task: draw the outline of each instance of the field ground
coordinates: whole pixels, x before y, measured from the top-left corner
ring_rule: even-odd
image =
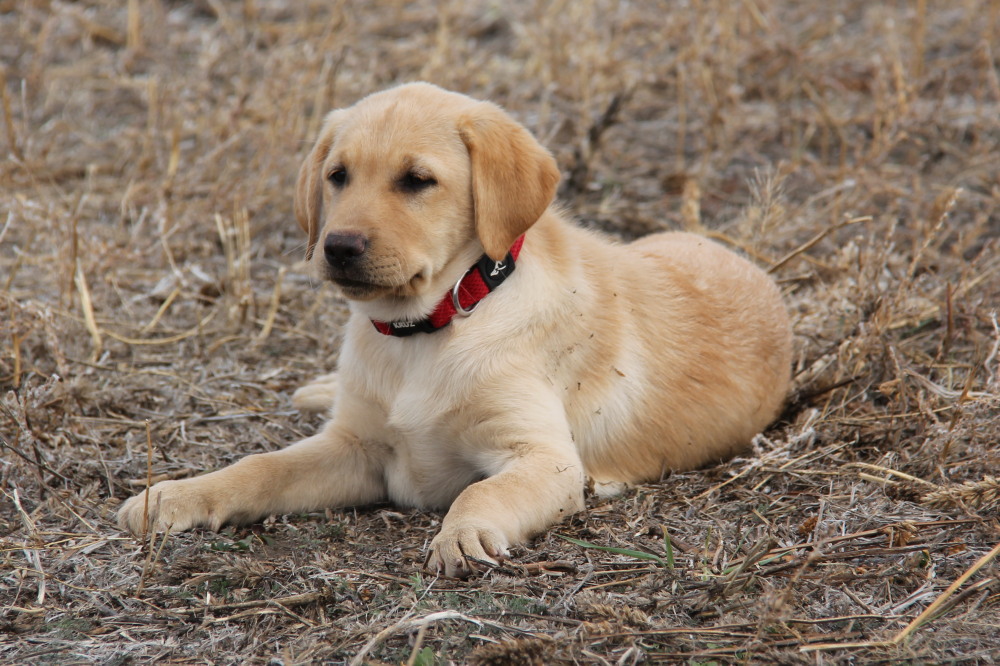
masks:
[[[0,663],[514,664],[996,662],[999,654],[1000,362],[1000,4],[991,0],[662,2],[390,2],[0,0],[0,636]],[[516,550],[512,562],[467,582],[435,578],[419,569],[442,515],[381,506],[274,518],[246,528],[176,534],[144,544],[122,534],[113,523],[116,506],[147,483],[147,454],[154,478],[180,478],[297,440],[320,425],[290,408],[290,391],[335,364],[345,306],[330,287],[310,282],[300,267],[304,239],[290,212],[295,173],[325,111],[397,82],[423,79],[503,104],[553,150],[565,175],[560,199],[581,222],[627,238],[659,229],[692,229],[718,238],[772,271],[785,292],[796,332],[795,391],[782,421],[758,438],[745,457],[588,503],[590,509]]]

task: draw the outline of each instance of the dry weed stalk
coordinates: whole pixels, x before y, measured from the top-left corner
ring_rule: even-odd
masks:
[[[584,611],[602,619],[616,622],[621,625],[643,628],[647,628],[652,626],[649,616],[640,609],[632,607],[627,607],[621,608],[610,604],[594,603],[584,604]]]
[[[10,150],[18,161],[23,161],[24,157],[18,142],[14,122],[8,90],[7,69],[4,65],[0,65],[0,109],[2,109],[7,142]]]
[[[685,230],[695,233],[704,233],[705,229],[701,221],[701,204],[702,192],[695,178],[689,178],[685,180],[682,194],[681,215]]]
[[[495,644],[482,646],[473,651],[469,657],[469,666],[544,666],[551,662],[553,647],[552,642],[534,638],[507,640]]]
[[[923,495],[921,502],[934,509],[963,509],[967,507],[984,512],[993,512],[1000,508],[1000,480],[993,476],[988,475],[979,481],[968,481],[958,484],[940,487]]]
[[[231,321],[242,323],[246,321],[254,304],[252,284],[250,280],[250,267],[251,237],[248,211],[244,207],[240,207],[233,211],[231,218],[216,214],[215,219],[218,235],[222,245],[226,262],[226,276],[224,289],[230,299],[229,316]]]
[[[91,361],[96,361],[100,356],[103,350],[103,340],[102,335],[97,323],[90,291],[85,275],[82,269],[78,265],[74,280],[76,286],[79,294],[81,307],[83,311],[85,324],[88,331],[91,337],[92,343]]]
[[[46,597],[46,576],[39,553],[43,541],[39,535],[37,527],[22,505],[17,488],[14,488],[10,496],[19,517],[25,526],[29,537],[34,543],[35,547],[24,547],[22,551],[31,568],[21,570],[22,578],[24,573],[32,573],[38,580],[38,585],[35,603],[40,606],[44,604]]]
[[[454,611],[440,611],[417,618],[406,617],[379,632],[366,643],[350,662],[350,666],[361,666],[365,661],[365,657],[377,646],[393,635],[399,633],[407,632],[439,622],[450,620],[457,620],[473,624],[482,627],[484,622],[476,618]]]
[[[138,52],[143,49],[142,16],[139,5],[139,0],[128,0],[127,5],[127,21],[126,44],[129,51]]]
[[[956,591],[970,578],[995,558],[1000,552],[1000,542],[978,560],[964,573],[959,577],[940,595],[890,641],[894,644],[899,644],[909,639],[915,631],[925,624],[935,619],[935,615]]]

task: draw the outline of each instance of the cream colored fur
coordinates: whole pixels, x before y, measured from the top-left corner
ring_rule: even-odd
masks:
[[[248,457],[227,468],[187,480],[159,482],[151,490],[152,529],[181,529],[257,520],[267,515],[390,501],[406,506],[449,509],[430,548],[428,565],[449,575],[467,575],[478,562],[496,562],[513,547],[582,508],[586,479],[606,487],[658,479],[669,471],[696,468],[734,455],[778,415],[788,388],[791,333],[776,284],[750,263],[702,236],[662,232],[624,246],[572,225],[551,204],[559,174],[553,159],[526,131],[495,106],[425,84],[410,84],[379,93],[331,114],[299,177],[296,213],[310,240],[309,259],[320,277],[333,277],[321,248],[331,232],[357,232],[369,239],[362,269],[341,287],[352,304],[337,375],[329,375],[295,393],[300,408],[330,408],[330,420],[319,433],[283,450]],[[498,260],[525,231],[527,236],[514,274],[468,316],[435,333],[396,338],[379,335],[369,321],[424,317],[484,251]],[[143,532],[143,494],[122,506],[119,523],[136,533]],[[405,174],[435,181],[416,193],[399,186]],[[346,185],[331,185],[330,176],[342,168],[347,175]]]

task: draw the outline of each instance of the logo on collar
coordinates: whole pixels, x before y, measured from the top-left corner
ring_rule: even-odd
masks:
[[[443,298],[429,317],[424,320],[387,322],[372,320],[372,324],[378,332],[388,336],[404,337],[418,333],[430,333],[445,327],[457,316],[469,316],[484,297],[495,289],[513,273],[516,266],[515,262],[525,239],[523,235],[517,239],[504,259],[500,261],[494,261],[485,254],[466,273]]]

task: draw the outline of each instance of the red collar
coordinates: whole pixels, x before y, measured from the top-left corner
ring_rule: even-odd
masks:
[[[374,326],[381,334],[389,336],[404,337],[417,333],[430,333],[447,326],[457,316],[468,316],[485,296],[496,288],[513,273],[516,261],[524,241],[523,234],[514,243],[504,260],[496,262],[484,254],[466,273],[443,298],[428,318],[416,321],[401,321],[387,322],[372,320]]]

